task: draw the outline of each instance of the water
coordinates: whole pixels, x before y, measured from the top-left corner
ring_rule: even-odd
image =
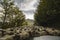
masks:
[[[42,37],[36,37],[32,39],[34,40],[60,40],[60,37],[56,36],[40,36]]]

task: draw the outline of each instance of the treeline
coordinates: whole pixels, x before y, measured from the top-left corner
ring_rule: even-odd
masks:
[[[60,15],[60,0],[40,0],[39,4],[35,13],[34,18],[34,25],[41,26],[43,26],[46,27],[44,26],[49,27],[60,27],[60,17],[59,19]],[[14,5],[14,1],[10,0],[0,0],[0,4],[4,10],[3,11],[3,16],[1,17],[0,18],[2,21],[0,23],[1,25],[2,23],[1,28],[17,27],[27,25],[26,18],[25,20],[25,15],[23,13],[18,7]]]
[[[60,0],[40,0],[39,4],[36,11],[34,16],[35,18],[35,24],[34,25],[42,26],[55,27],[60,27]]]

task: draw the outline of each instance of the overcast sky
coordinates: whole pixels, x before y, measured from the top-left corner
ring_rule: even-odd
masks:
[[[26,17],[26,19],[34,19],[34,11],[35,11],[38,4],[38,0],[15,0],[15,5],[17,6],[22,10]],[[2,9],[0,6],[0,8],[0,12]],[[0,14],[1,14],[2,13],[0,13]]]
[[[34,19],[34,16],[33,18],[34,14],[35,13],[33,13],[36,9],[38,2],[38,0],[15,0],[15,5],[17,5],[24,13],[26,17],[26,19]]]

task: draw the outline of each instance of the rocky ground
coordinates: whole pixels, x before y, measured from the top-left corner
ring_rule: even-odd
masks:
[[[51,28],[45,28],[41,26],[42,27],[37,26],[33,26],[29,27],[30,26],[26,27],[18,27],[5,29],[0,29],[0,40],[29,40],[29,38],[34,37],[46,35],[59,36],[60,36],[60,30],[55,29]]]

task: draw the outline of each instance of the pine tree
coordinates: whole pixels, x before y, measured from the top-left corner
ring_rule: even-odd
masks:
[[[40,0],[39,4],[36,11],[35,16],[34,14],[35,20],[35,25],[44,26],[60,26],[60,20],[59,22],[60,18],[59,19],[60,15],[60,7],[59,3],[60,5],[60,0]]]

